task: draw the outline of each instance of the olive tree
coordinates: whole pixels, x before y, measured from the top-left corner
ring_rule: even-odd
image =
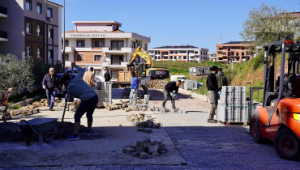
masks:
[[[31,91],[33,83],[34,83],[34,75],[32,72],[33,65],[33,61],[32,58],[30,58],[18,59],[17,56],[10,54],[0,54],[0,76],[1,74],[0,81],[0,92],[1,92],[3,96],[7,89],[13,87],[19,90],[26,88],[30,91]]]
[[[297,29],[299,29],[299,19],[290,11],[286,9],[280,8],[273,6],[269,6],[263,3],[262,3],[260,7],[251,9],[248,14],[248,18],[246,20],[243,25],[243,30],[240,34],[245,41],[252,41],[256,46],[260,46],[275,41],[289,40],[293,40]]]

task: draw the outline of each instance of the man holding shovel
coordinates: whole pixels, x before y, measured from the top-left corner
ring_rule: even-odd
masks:
[[[79,71],[76,77],[72,80],[71,81],[67,78],[62,77],[61,82],[63,84],[67,87],[67,93],[66,102],[72,102],[74,99],[74,97],[78,98],[82,101],[81,102],[78,108],[75,113],[74,117],[75,121],[74,134],[71,136],[67,138],[67,140],[71,141],[80,140],[79,136],[80,120],[82,116],[86,113],[88,126],[88,130],[83,133],[85,135],[91,136],[91,129],[93,120],[92,116],[97,104],[98,104],[98,97],[94,89],[87,84],[83,79],[83,74],[84,76],[85,71],[83,68],[79,67],[73,62],[71,67],[76,67]]]

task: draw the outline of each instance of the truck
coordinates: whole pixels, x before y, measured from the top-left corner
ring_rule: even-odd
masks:
[[[131,59],[128,65],[127,66],[127,71],[118,71],[118,82],[120,86],[122,86],[130,84],[131,79],[131,75],[130,72],[135,72],[137,76],[139,79],[148,76],[150,76],[152,80],[155,79],[164,79],[169,78],[169,71],[167,68],[163,67],[154,67],[153,61],[151,56],[139,46],[132,55]],[[142,57],[145,61],[146,59],[146,63],[142,63],[134,64],[135,59],[139,56]]]

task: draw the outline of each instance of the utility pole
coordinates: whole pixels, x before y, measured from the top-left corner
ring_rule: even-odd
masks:
[[[64,1],[64,29],[63,44],[63,72],[65,72],[65,11],[66,7],[65,4],[65,0]]]

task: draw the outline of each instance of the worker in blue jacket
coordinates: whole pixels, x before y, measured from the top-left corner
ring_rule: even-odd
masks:
[[[137,102],[137,98],[138,92],[139,82],[138,77],[137,77],[135,72],[131,72],[132,79],[131,80],[131,90],[129,98],[130,100],[129,105],[132,105],[132,98],[134,98],[134,104],[135,106]]]

